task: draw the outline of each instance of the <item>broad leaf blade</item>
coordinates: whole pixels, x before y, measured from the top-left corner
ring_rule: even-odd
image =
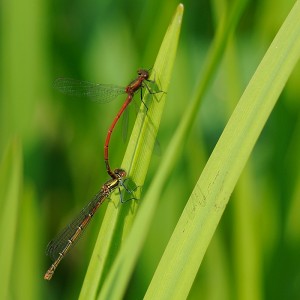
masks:
[[[207,248],[230,197],[235,185],[266,122],[291,72],[299,59],[300,51],[300,6],[298,0],[274,40],[250,82],[238,104],[200,177],[175,229],[150,285],[146,295],[145,299],[172,299],[176,298],[183,299],[187,297],[190,289]]]

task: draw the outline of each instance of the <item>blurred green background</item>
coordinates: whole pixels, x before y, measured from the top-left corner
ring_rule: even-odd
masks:
[[[23,165],[21,199],[18,209],[19,217],[14,233],[16,245],[11,254],[13,258],[12,272],[8,279],[10,283],[10,299],[74,299],[78,296],[106,205],[99,211],[84,237],[61,264],[51,282],[44,281],[43,276],[51,262],[44,252],[47,244],[81,209],[107,179],[103,159],[103,146],[106,132],[124,97],[105,105],[64,96],[53,90],[52,83],[56,77],[70,77],[104,83],[127,85],[136,75],[136,70],[141,67],[150,68],[153,64],[161,42],[178,2],[172,1],[37,1],[25,2],[13,0],[1,2],[1,15],[0,132],[0,158],[4,157],[10,143],[21,144]],[[299,88],[300,68],[298,64],[286,86],[254,150],[250,160],[233,194],[189,295],[190,299],[278,299],[297,299],[300,295],[300,178],[299,166],[300,140]],[[126,299],[142,299],[172,231],[195,184],[234,107],[279,28],[295,1],[272,1],[264,0],[249,2],[210,87],[205,97],[195,125],[190,131],[183,153],[166,187],[149,236],[128,288]],[[162,153],[167,146],[187,106],[214,34],[219,14],[225,13],[224,0],[208,1],[184,1],[185,12],[175,68],[158,137]],[[112,166],[119,168],[126,146],[122,141],[122,126],[118,126],[112,138],[110,155]],[[144,191],[160,165],[160,156],[153,156]],[[165,204],[163,199],[174,199],[171,207]],[[232,4],[230,0],[227,4],[229,11]]]

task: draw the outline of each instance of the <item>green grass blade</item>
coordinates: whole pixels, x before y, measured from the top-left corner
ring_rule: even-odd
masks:
[[[140,249],[146,234],[146,233],[140,230],[140,235],[134,243],[129,243],[126,239],[126,243],[115,261],[99,297],[101,299],[117,299],[121,298],[128,282],[137,257],[136,250]],[[162,44],[154,67],[156,75],[159,80],[164,91],[167,90],[175,58],[180,30],[183,13],[183,6],[179,5],[172,21],[165,36]],[[150,160],[147,156],[148,141],[153,139],[147,135],[151,131],[142,129],[140,134],[139,124],[138,127],[133,132],[132,137],[139,134],[139,143],[137,147],[138,156],[136,156],[134,162],[136,167],[133,168],[134,172],[132,177],[139,187],[140,183],[140,178],[144,178]],[[150,111],[149,113],[152,123],[156,122],[158,112]],[[128,152],[125,153],[124,163],[128,163]],[[135,142],[131,143],[131,147],[134,146]],[[125,232],[126,230],[126,223],[125,225]]]
[[[19,142],[12,142],[5,156],[4,157],[0,169],[0,209],[1,213],[0,220],[1,241],[0,248],[0,269],[2,274],[0,284],[0,299],[8,299],[11,297],[10,290],[13,286],[9,286],[11,285],[13,259],[15,254],[16,232],[18,220],[18,215],[21,191],[22,171],[22,163],[21,148]]]
[[[106,291],[101,291],[100,299],[104,299],[109,296],[114,295],[113,284],[122,280],[120,276],[119,270],[129,268],[128,265],[133,265],[143,244],[144,240],[149,228],[156,206],[160,198],[161,192],[176,161],[187,133],[196,115],[200,103],[199,96],[203,94],[216,68],[217,64],[221,57],[222,50],[225,47],[227,38],[230,33],[235,27],[238,19],[237,14],[239,17],[247,1],[242,2],[238,1],[234,8],[232,13],[225,27],[220,26],[217,37],[212,47],[212,52],[207,60],[204,70],[205,85],[201,82],[196,94],[195,100],[188,109],[184,119],[180,126],[176,135],[169,146],[165,156],[162,160],[161,167],[150,188],[143,200],[143,204],[135,220],[135,223],[123,249],[117,258],[112,271],[108,280],[108,284],[103,287],[108,287]]]
[[[109,204],[98,237],[88,269],[80,295],[80,299],[94,299],[97,291],[114,260],[118,249],[122,241],[127,235],[131,227],[137,208],[137,201],[132,201],[115,209],[119,204],[119,195],[114,195]],[[159,126],[164,106],[165,98],[165,93],[158,93],[151,102],[148,101],[151,97],[146,92],[143,99],[147,104],[148,108],[147,115],[143,114],[138,115],[123,161],[122,166],[128,173],[128,177],[139,187],[143,186],[149,165],[157,131]],[[158,82],[160,88],[165,92],[167,92],[175,59],[183,11],[183,6],[180,4],[174,18],[165,36],[155,63],[152,74],[152,79]],[[117,272],[122,275],[123,280],[118,282],[117,286],[115,282],[108,281],[107,288],[102,290],[104,294],[110,289],[110,285],[113,284],[115,293],[120,296],[124,291],[124,287],[129,277],[131,267]],[[139,188],[136,196],[139,198]],[[144,104],[141,109],[145,109]],[[119,298],[115,295],[114,299]]]
[[[298,0],[268,50],[240,100],[202,173],[174,231],[149,287],[145,299],[186,299],[206,250],[213,235],[235,185],[266,122],[288,78],[299,59],[300,51],[300,4]]]
[[[41,283],[44,270],[44,266],[42,262],[44,250],[44,243],[41,223],[41,211],[37,203],[37,199],[34,187],[30,184],[25,184],[22,191],[20,208],[18,218],[19,225],[17,231],[18,231],[16,245],[17,250],[14,255],[14,261],[13,265],[14,273],[12,278],[13,286],[19,286],[14,292],[14,299],[29,299],[33,300],[42,298],[42,288]]]

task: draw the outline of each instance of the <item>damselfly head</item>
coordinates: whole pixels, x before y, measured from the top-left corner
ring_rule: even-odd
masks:
[[[127,175],[125,170],[118,168],[119,169],[115,169],[113,173],[119,178],[122,179],[120,178],[125,178],[126,176]]]
[[[149,71],[144,69],[139,69],[137,72],[139,76],[140,77],[141,77],[147,80],[149,77]]]

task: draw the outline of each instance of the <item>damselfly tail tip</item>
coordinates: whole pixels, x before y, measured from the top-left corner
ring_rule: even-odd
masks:
[[[49,271],[48,269],[44,276],[44,279],[49,281],[49,279],[50,281],[52,277],[54,272],[53,271],[50,267]]]

